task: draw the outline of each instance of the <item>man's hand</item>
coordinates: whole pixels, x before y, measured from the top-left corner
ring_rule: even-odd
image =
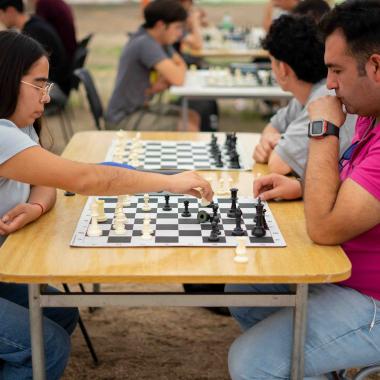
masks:
[[[213,195],[213,191],[209,182],[202,177],[194,171],[190,171],[174,175],[168,175],[169,184],[167,190],[173,193],[188,194],[200,198],[202,197],[206,199],[211,202]]]
[[[254,181],[253,186],[253,192],[255,197],[261,196],[259,197],[263,200],[278,199],[290,200],[295,199],[302,197],[302,189],[301,185],[299,181],[282,175],[273,173],[259,178]]]
[[[341,127],[344,123],[347,115],[343,111],[343,106],[340,100],[335,96],[328,95],[319,98],[313,101],[308,105],[308,109],[309,117],[311,121],[321,120],[325,120],[330,122],[337,126],[337,127]]]
[[[41,208],[37,205],[30,204],[26,203],[21,203],[23,204],[19,204],[4,214],[0,221],[0,235],[7,235],[20,229],[29,223],[37,219],[41,216]]]
[[[253,158],[256,162],[261,163],[267,163],[270,155],[277,144],[281,137],[281,134],[277,133],[265,133],[267,134],[263,134],[258,145],[256,146],[253,154]]]

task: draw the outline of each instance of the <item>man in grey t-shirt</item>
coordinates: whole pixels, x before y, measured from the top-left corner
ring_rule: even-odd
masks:
[[[294,96],[287,107],[280,109],[264,129],[260,142],[255,148],[253,155],[255,161],[261,163],[267,163],[271,172],[286,174],[293,172],[302,177],[305,169],[308,147],[308,127],[309,120],[307,110],[307,106],[309,102],[328,93],[325,83],[327,72],[324,62],[324,44],[319,40],[317,28],[311,19],[287,15],[281,17],[273,23],[268,34],[263,42],[263,47],[269,51],[273,71],[277,81],[283,90],[291,92]],[[350,144],[354,131],[356,116],[349,116],[340,131],[340,145],[341,155]]]
[[[148,113],[152,110],[146,107],[148,102],[154,94],[161,92],[171,85],[182,85],[185,78],[186,65],[182,58],[170,46],[182,36],[183,25],[187,18],[187,13],[178,0],[161,0],[152,2],[144,9],[145,24],[141,26],[137,32],[133,34],[124,49],[121,56],[114,90],[106,114],[106,128],[111,129],[134,129],[138,112],[145,107],[144,112]],[[154,124],[151,128],[155,130],[162,129],[177,129],[176,123],[169,128],[167,118],[161,118],[161,125]],[[190,125],[188,129],[193,130],[198,130],[200,119],[192,114],[189,119]],[[144,115],[142,127],[150,124]],[[164,110],[157,110],[162,114]]]

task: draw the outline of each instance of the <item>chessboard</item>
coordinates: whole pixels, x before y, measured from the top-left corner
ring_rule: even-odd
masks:
[[[251,197],[241,197],[237,198],[234,206],[231,198],[215,197],[213,203],[213,208],[203,207],[201,201],[194,197],[179,195],[163,195],[156,193],[148,195],[93,197],[89,198],[82,212],[71,242],[71,246],[76,247],[155,247],[164,246],[231,247],[236,247],[240,236],[246,237],[246,247],[285,247],[286,243],[267,204]],[[256,212],[258,203],[261,203],[263,233],[258,237],[252,234],[253,229],[258,225]],[[236,222],[238,218],[229,216],[232,207],[239,211],[239,227]],[[99,213],[92,213],[100,202],[104,210]],[[240,228],[239,236],[234,236],[236,227]],[[99,236],[92,236],[94,231],[94,223]],[[121,216],[121,231],[117,224]],[[145,212],[147,203],[150,210]],[[144,231],[146,226],[148,234]]]
[[[124,131],[120,131],[116,133],[117,137],[112,143],[106,157],[106,161],[112,161],[117,163],[130,165],[138,169],[151,170],[242,170],[251,170],[250,159],[243,152],[235,133],[227,134],[223,142],[219,142],[217,137],[213,134],[209,142],[187,141],[165,141],[143,140],[136,138],[128,140]]]
[[[267,70],[257,70],[254,72],[244,72],[239,69],[232,70],[226,69],[221,69],[217,67],[215,68],[210,68],[204,78],[205,83],[203,84],[207,87],[249,87],[247,88],[262,86],[273,86],[276,84],[272,76],[271,71]]]

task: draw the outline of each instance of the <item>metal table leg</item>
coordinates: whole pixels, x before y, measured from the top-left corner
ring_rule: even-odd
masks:
[[[304,284],[297,284],[296,289],[296,298],[294,314],[293,329],[293,347],[291,369],[291,380],[303,380],[304,376],[304,348],[306,332],[307,318],[307,307],[308,289],[308,285]]]
[[[45,366],[44,345],[43,333],[42,316],[42,309],[40,305],[40,284],[28,284],[29,304],[30,326],[31,339],[32,355],[33,377],[34,380],[45,380],[46,378]]]
[[[182,130],[184,131],[188,130],[188,99],[184,96],[182,99]]]

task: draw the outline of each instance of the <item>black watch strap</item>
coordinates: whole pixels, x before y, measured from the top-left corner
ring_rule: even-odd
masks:
[[[339,138],[339,133],[340,129],[335,125],[334,124],[327,121],[326,122],[326,129],[324,135],[324,136],[328,136],[332,135],[335,136]]]

